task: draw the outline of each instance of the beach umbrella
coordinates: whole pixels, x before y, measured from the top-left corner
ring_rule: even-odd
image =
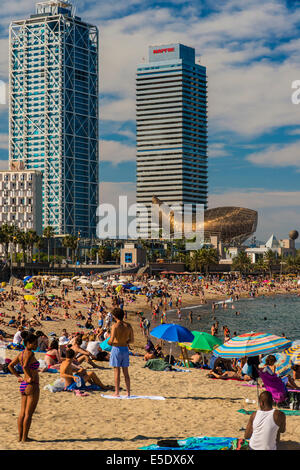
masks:
[[[32,278],[32,276],[26,276],[25,278],[24,276],[23,282],[25,282]]]
[[[35,296],[31,295],[24,295],[24,299],[27,301],[35,301],[37,300]]]
[[[33,283],[28,283],[25,285],[25,289],[32,289],[33,287]]]
[[[186,328],[180,325],[174,324],[161,324],[153,329],[150,333],[153,336],[160,339],[171,342],[193,342],[194,338],[193,334]]]
[[[194,335],[194,339],[192,343],[191,344],[191,349],[206,352],[210,352],[215,349],[216,346],[220,346],[222,344],[222,340],[208,333],[204,332],[193,331],[192,334]]]
[[[291,347],[292,341],[288,340],[285,338],[265,333],[257,332],[259,333],[249,332],[232,338],[222,345],[214,349],[214,355],[225,358],[237,358],[257,356],[261,354],[268,354]]]
[[[176,324],[161,324],[153,329],[150,333],[150,335],[163,340],[167,341],[171,343],[175,342],[179,343],[186,342],[192,342],[194,338],[193,334],[186,328]],[[169,359],[169,363],[171,360],[172,344],[170,350]]]
[[[294,341],[291,346],[287,349],[282,352],[287,355],[290,359],[291,363],[295,365],[300,365],[300,341]]]

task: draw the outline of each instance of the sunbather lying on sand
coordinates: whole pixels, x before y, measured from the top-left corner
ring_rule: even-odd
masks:
[[[229,379],[229,378],[233,379],[237,379],[241,380],[250,381],[251,377],[247,375],[244,375],[241,373],[236,372],[232,371],[227,371],[223,372],[221,368],[217,367],[207,375],[211,378],[224,379]]]

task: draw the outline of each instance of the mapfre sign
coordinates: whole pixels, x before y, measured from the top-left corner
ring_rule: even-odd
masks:
[[[161,54],[170,52],[174,52],[175,50],[175,48],[166,48],[162,49],[159,49],[153,50],[153,53],[156,54]]]

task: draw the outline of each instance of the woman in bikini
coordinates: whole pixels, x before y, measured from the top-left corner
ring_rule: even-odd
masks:
[[[42,371],[44,372],[46,371],[53,366],[58,369],[60,367],[61,359],[60,353],[59,350],[59,345],[57,340],[53,340],[51,343],[47,352],[45,355],[45,362],[47,363],[47,367]]]
[[[18,420],[19,441],[26,442],[30,441],[28,435],[33,415],[39,400],[40,391],[39,386],[39,374],[38,376],[39,363],[36,359],[33,352],[37,347],[38,341],[36,335],[26,332],[22,332],[22,336],[25,347],[25,350],[20,353],[8,366],[10,372],[17,377],[20,383],[21,401],[21,408]],[[14,366],[19,363],[23,367],[24,377],[24,381],[22,378],[16,371]]]

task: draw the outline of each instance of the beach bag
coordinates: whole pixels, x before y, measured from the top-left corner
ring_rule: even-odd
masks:
[[[157,442],[157,445],[160,447],[165,447],[176,448],[180,447],[177,440],[161,440]]]

